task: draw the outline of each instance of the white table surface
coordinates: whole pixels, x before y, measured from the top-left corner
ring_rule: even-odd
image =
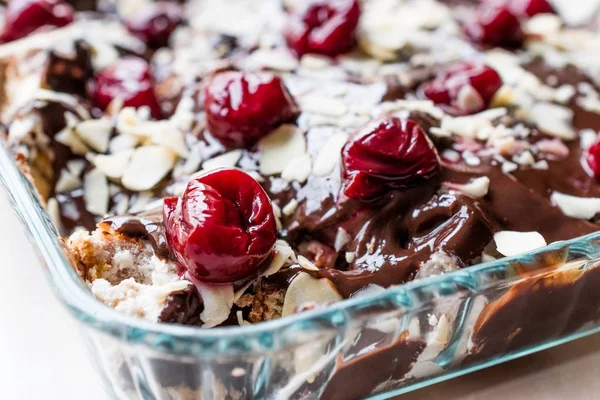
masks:
[[[13,400],[69,400],[73,399],[108,400],[92,367],[74,322],[55,298],[46,283],[45,278],[31,247],[25,238],[23,230],[12,212],[4,193],[0,192],[0,247],[3,276],[0,282],[0,399]],[[488,400],[523,399],[600,399],[600,334],[518,360],[401,396],[402,400],[460,399],[465,400],[483,399]]]

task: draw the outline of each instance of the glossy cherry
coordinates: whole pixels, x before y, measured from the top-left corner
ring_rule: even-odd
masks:
[[[597,142],[588,148],[586,155],[586,160],[589,167],[592,172],[596,178],[600,178],[600,142]]]
[[[154,92],[150,68],[147,62],[139,57],[128,56],[121,59],[114,64],[100,71],[96,76],[90,87],[90,94],[95,106],[103,110],[116,98],[122,98],[124,106],[139,108],[143,106],[148,106],[154,118],[159,118],[161,114],[161,110]]]
[[[474,41],[481,44],[495,46],[518,47],[522,43],[523,37],[520,18],[514,13],[506,2],[495,0],[484,2],[478,6],[475,12],[474,20],[467,24],[466,29],[467,35]]]
[[[137,12],[125,21],[128,30],[145,42],[149,47],[154,49],[166,46],[172,33],[182,21],[182,9],[179,4],[172,2],[153,2],[145,5]]]
[[[285,37],[288,44],[299,56],[308,53],[314,53],[332,56],[338,55],[351,49],[355,43],[355,35],[360,15],[359,0],[304,0],[292,10],[285,32]]]
[[[228,147],[245,147],[250,146],[283,122],[294,120],[298,114],[298,108],[288,91],[279,77],[267,72],[249,73],[235,72],[231,71],[221,73],[215,76],[205,90],[204,106],[208,127],[212,135]]]
[[[423,95],[444,108],[449,112],[456,115],[476,113],[487,108],[493,97],[498,90],[502,85],[502,81],[498,73],[490,67],[479,63],[463,62],[454,65],[444,70],[433,80],[423,85],[422,90]]]
[[[277,237],[277,232],[272,205],[266,193],[254,179],[240,169],[224,168],[208,172],[191,180],[181,198],[168,198],[164,200],[163,211],[167,240],[178,261],[192,277],[201,281],[216,283],[227,283],[250,277],[257,273],[271,254]]]
[[[342,162],[344,183],[343,192],[347,197],[363,200],[371,200],[381,197],[388,191],[394,189],[406,189],[417,185],[435,176],[439,170],[439,162],[436,150],[421,127],[411,120],[402,120],[396,117],[389,117],[369,122],[353,134],[342,150]]]
[[[71,23],[74,18],[74,8],[66,2],[59,0],[10,0],[5,9],[5,25],[0,37],[0,42],[7,42],[22,38],[45,26],[62,27]]]
[[[553,7],[549,4],[547,0],[510,0],[509,3],[510,8],[515,15],[525,18],[534,16],[538,14],[549,13],[555,13]]]

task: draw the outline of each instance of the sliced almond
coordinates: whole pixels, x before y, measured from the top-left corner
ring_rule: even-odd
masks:
[[[71,174],[77,177],[79,177],[85,168],[86,166],[86,161],[81,159],[76,159],[74,160],[68,160],[66,164],[67,168]]]
[[[289,182],[293,181],[297,181],[301,183],[305,182],[310,174],[312,169],[312,160],[310,154],[304,154],[301,156],[295,158],[288,163],[285,167],[281,174],[282,179],[284,179]]]
[[[577,135],[573,127],[573,120],[574,114],[572,110],[564,106],[544,102],[540,102],[533,105],[528,113],[528,118],[531,122],[536,124],[539,129],[545,133],[565,140],[571,140],[576,139]]]
[[[338,163],[341,157],[341,150],[347,141],[348,139],[348,134],[344,132],[340,132],[331,136],[323,146],[315,158],[313,166],[313,174],[317,176],[326,176],[330,174]]]
[[[98,152],[103,153],[108,150],[110,136],[112,132],[113,124],[111,120],[105,119],[91,119],[80,122],[75,129],[78,135],[89,147]]]
[[[139,137],[132,135],[122,134],[116,136],[111,139],[109,145],[109,149],[111,153],[116,153],[121,151],[134,149],[140,142]]]
[[[334,243],[334,249],[338,252],[348,243],[349,243],[352,238],[351,237],[346,230],[340,227],[337,231]]]
[[[244,67],[250,69],[268,69],[285,72],[292,71],[298,67],[298,60],[288,51],[279,47],[278,49],[259,49],[251,53],[244,62]]]
[[[47,204],[47,208],[49,216],[59,232],[62,230],[62,225],[59,202],[53,197],[48,199]]]
[[[242,150],[234,150],[205,161],[202,165],[202,169],[206,171],[218,168],[232,168],[236,166],[242,155]]]
[[[458,184],[447,182],[443,184],[451,189],[456,190],[468,196],[477,198],[481,198],[486,196],[488,192],[490,181],[489,177],[483,176],[474,179],[466,184]]]
[[[92,161],[96,168],[109,178],[117,179],[122,177],[135,150],[125,150],[115,154],[107,155],[100,154],[93,157]]]
[[[319,304],[329,302],[336,302],[342,300],[342,297],[334,287],[331,281],[327,279],[317,279],[305,272],[301,272],[292,280],[285,295],[282,312],[282,316],[288,316],[294,314],[301,305],[308,302]]]
[[[559,207],[562,212],[567,216],[574,218],[588,220],[592,218],[597,214],[600,213],[600,198],[585,198],[564,194],[556,191],[551,194],[550,200]]]
[[[264,137],[259,143],[260,161],[260,173],[263,175],[270,175],[282,173],[290,161],[303,156],[306,152],[306,143],[303,132],[301,129],[294,125],[288,124],[284,124]]]
[[[121,181],[124,187],[130,190],[139,191],[148,190],[152,188],[162,180],[174,166],[177,157],[173,151],[164,147],[152,145],[153,146],[144,146],[137,148],[131,158],[131,160],[124,172]]]
[[[82,183],[78,176],[73,175],[68,169],[62,169],[59,178],[56,183],[55,188],[55,192],[60,193],[68,192],[75,189],[79,188],[82,184]]]
[[[163,121],[161,121],[156,124],[160,124],[152,135],[152,142],[154,143],[170,149],[183,158],[188,157],[189,151],[185,141],[185,133],[175,128],[173,124]],[[164,122],[161,125],[160,122]]]
[[[84,142],[75,133],[74,127],[77,123],[77,118],[73,114],[69,113],[65,113],[65,118],[67,122],[67,126],[56,134],[54,138],[57,142],[69,147],[74,154],[83,155],[87,153],[88,149]]]
[[[84,178],[84,199],[87,210],[91,213],[98,216],[103,216],[108,212],[109,198],[109,189],[106,177],[102,172],[97,169],[93,169],[87,173]]]
[[[274,274],[280,270],[285,264],[294,254],[294,252],[287,242],[280,240],[276,242],[273,256],[269,265],[261,274],[263,276],[269,276]]]
[[[196,281],[194,283],[202,299],[204,305],[204,309],[200,315],[200,319],[204,322],[203,328],[210,328],[218,325],[225,321],[228,318],[234,303],[234,292],[232,284],[218,285],[211,285]]]
[[[544,238],[540,233],[535,231],[531,232],[501,231],[494,234],[494,239],[499,253],[505,256],[511,256],[520,254],[546,246],[546,242]]]
[[[341,117],[347,113],[348,109],[346,105],[342,100],[338,98],[314,94],[308,94],[300,99],[300,107],[304,113],[305,112],[324,115],[332,117]]]

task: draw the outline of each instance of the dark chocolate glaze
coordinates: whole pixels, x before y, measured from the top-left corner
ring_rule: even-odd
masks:
[[[106,219],[101,223],[106,223],[110,224],[110,229],[121,234],[131,237],[137,237],[147,240],[152,246],[157,256],[167,259],[172,259],[172,252],[169,250],[164,230],[164,226],[162,222],[162,216],[141,216],[139,217],[111,217]]]

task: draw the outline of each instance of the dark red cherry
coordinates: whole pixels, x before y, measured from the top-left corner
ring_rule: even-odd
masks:
[[[597,142],[590,147],[587,151],[586,158],[587,163],[592,172],[596,178],[600,178],[600,142]]]
[[[299,56],[308,53],[315,53],[330,56],[338,55],[351,49],[355,43],[355,35],[360,15],[359,0],[304,0],[301,4],[295,6],[290,15],[285,32],[285,37],[288,44]]]
[[[549,4],[547,0],[510,0],[509,2],[510,8],[514,14],[520,17],[530,17],[534,16],[538,14],[549,13],[555,13],[553,7]]]
[[[172,33],[182,21],[182,9],[179,4],[172,2],[153,2],[145,5],[137,12],[125,21],[127,26],[128,30],[145,42],[149,47],[154,49],[166,46]]]
[[[74,18],[74,10],[72,6],[61,0],[10,0],[5,9],[5,25],[0,37],[0,42],[7,42],[22,38],[30,34],[40,28],[45,26],[62,27],[71,23]]]
[[[436,150],[421,127],[411,120],[402,120],[396,117],[389,117],[369,122],[353,134],[342,150],[342,162],[344,183],[343,192],[347,197],[365,200],[377,199],[392,189],[406,189],[417,185],[435,176],[439,170],[439,162]]]
[[[498,73],[490,67],[479,63],[464,62],[453,65],[444,70],[433,80],[423,85],[422,90],[423,95],[444,108],[449,112],[456,115],[476,113],[485,109],[488,107],[493,97],[502,85],[502,81]]]
[[[116,98],[122,98],[124,106],[139,108],[143,106],[149,107],[151,114],[154,118],[160,118],[161,114],[161,110],[154,92],[152,78],[150,68],[147,62],[139,57],[128,56],[121,59],[114,64],[104,69],[97,74],[90,88],[90,94],[95,106],[103,110]]]
[[[522,43],[523,35],[519,18],[515,15],[506,2],[495,0],[482,3],[478,6],[475,12],[474,20],[467,24],[466,29],[467,35],[474,41],[481,44],[496,46],[517,47]]]
[[[272,205],[266,193],[254,179],[240,169],[224,168],[208,172],[191,180],[181,198],[165,198],[163,208],[164,222],[168,244],[179,262],[193,278],[210,283],[227,283],[250,277],[257,273],[271,255],[277,236],[277,230]]]
[[[279,77],[267,72],[249,73],[235,72],[231,71],[221,73],[215,76],[205,90],[204,106],[208,127],[212,135],[228,147],[246,147],[252,145],[278,125],[295,119],[299,113],[297,105]]]

